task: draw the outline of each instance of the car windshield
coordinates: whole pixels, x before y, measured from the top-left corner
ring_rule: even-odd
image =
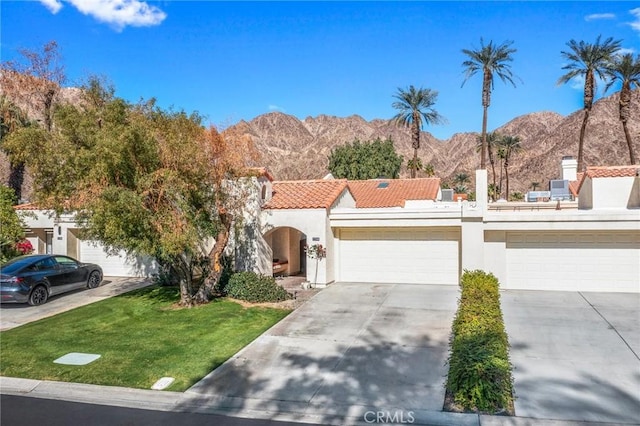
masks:
[[[0,267],[0,273],[7,274],[11,274],[15,273],[20,270],[24,267],[34,262],[35,260],[34,258],[26,257],[19,257],[9,261]]]

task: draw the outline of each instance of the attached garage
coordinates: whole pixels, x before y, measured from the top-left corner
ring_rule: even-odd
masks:
[[[79,240],[78,248],[79,250],[78,259],[83,262],[94,263],[102,267],[105,276],[136,277],[147,277],[157,272],[157,265],[153,259],[136,257],[128,257],[123,250],[119,254],[113,255],[109,255],[101,244],[93,241]]]
[[[507,279],[501,284],[503,288],[551,290],[638,292],[640,287],[640,232],[636,231],[577,231],[573,232],[563,231],[508,232],[506,236],[506,253]]]
[[[338,280],[345,282],[367,282],[458,285],[460,272],[459,259],[460,229],[451,227],[422,227],[420,228],[343,228],[339,230]]]

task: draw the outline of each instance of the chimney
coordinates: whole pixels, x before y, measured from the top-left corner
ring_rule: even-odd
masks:
[[[563,156],[561,163],[561,172],[562,180],[575,181],[577,180],[577,160],[572,156]]]

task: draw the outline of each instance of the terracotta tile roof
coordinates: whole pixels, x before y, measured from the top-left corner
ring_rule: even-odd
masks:
[[[580,188],[584,173],[580,172],[578,173],[577,174],[577,180],[569,182],[569,189],[571,193],[574,197],[578,196],[579,187]]]
[[[298,209],[329,208],[347,187],[347,181],[343,179],[338,180],[319,180],[297,181],[277,181],[273,182],[273,193],[272,198],[262,207],[265,209]]]
[[[395,207],[404,207],[406,200],[436,200],[440,184],[440,178],[422,178],[420,179],[380,179],[361,181],[349,181],[348,186],[356,201],[356,208]]]
[[[632,165],[630,166],[622,166],[600,167],[588,167],[585,173],[587,177],[594,178],[622,177],[635,177],[640,170],[640,165]]]
[[[32,203],[24,203],[26,204],[21,204],[13,206],[14,209],[17,210],[39,210],[39,208],[36,204]]]
[[[636,177],[640,171],[640,165],[631,165],[629,166],[610,166],[592,167],[588,167],[580,180],[577,190],[579,193],[580,189],[587,177],[592,179],[595,178],[629,177]]]
[[[274,177],[266,167],[249,167],[251,168],[247,168],[248,173],[252,175],[254,175],[260,177],[264,176],[272,182],[274,181]]]

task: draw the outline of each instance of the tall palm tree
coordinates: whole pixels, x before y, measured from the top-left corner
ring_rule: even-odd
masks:
[[[504,167],[506,183],[506,192],[505,197],[508,201],[509,195],[509,175],[508,171],[509,165],[509,161],[512,155],[522,150],[521,139],[517,136],[510,136],[509,135],[501,137],[500,144],[504,153]]]
[[[424,165],[423,169],[427,176],[428,177],[433,177],[435,174],[435,170],[433,166],[433,164],[429,163],[425,165]]]
[[[411,172],[411,179],[416,177],[418,161],[418,150],[420,146],[420,132],[424,124],[440,124],[446,121],[433,107],[437,99],[438,92],[431,89],[415,88],[412,84],[405,90],[399,87],[397,92],[393,97],[397,99],[392,105],[395,109],[399,110],[398,114],[392,119],[399,125],[411,127],[412,141],[412,146],[414,150],[414,154]]]
[[[453,181],[457,184],[461,186],[462,186],[470,182],[470,178],[468,174],[463,172],[462,172],[455,174]]]
[[[463,49],[462,52],[469,57],[461,64],[465,69],[465,78],[462,85],[471,77],[481,71],[483,77],[482,92],[482,100],[483,112],[481,158],[480,168],[485,170],[486,166],[487,138],[487,120],[488,110],[491,100],[491,93],[494,87],[494,74],[498,76],[504,83],[509,82],[515,87],[510,63],[513,59],[513,55],[517,50],[511,47],[513,41],[506,41],[499,45],[495,44],[491,41],[486,45],[481,37],[480,44],[480,48],[475,50]]]
[[[578,42],[572,39],[567,44],[570,50],[561,52],[563,58],[570,62],[561,69],[569,71],[558,79],[558,84],[565,84],[577,77],[584,77],[584,93],[583,97],[584,111],[584,117],[580,132],[578,150],[578,171],[584,171],[584,138],[589,117],[593,104],[596,88],[596,76],[604,80],[607,76],[605,72],[606,67],[610,62],[614,53],[620,48],[621,40],[614,40],[610,37],[602,42],[600,34],[594,43],[587,43],[583,41]]]
[[[622,124],[630,156],[630,164],[636,164],[636,159],[632,140],[627,125],[630,114],[631,93],[634,88],[640,87],[640,54],[634,58],[632,53],[627,53],[622,55],[615,55],[610,63],[606,66],[605,71],[610,79],[604,90],[606,91],[615,83],[620,81],[621,87],[619,101],[619,118]]]

